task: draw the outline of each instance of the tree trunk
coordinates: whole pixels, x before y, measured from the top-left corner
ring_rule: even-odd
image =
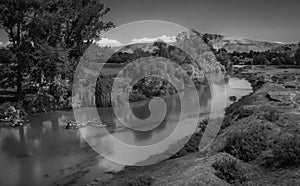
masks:
[[[20,56],[18,56],[17,59],[17,96],[16,94],[17,101],[21,101],[22,97],[23,97],[22,82],[23,82],[22,73],[23,68],[22,65],[22,56],[20,60]]]
[[[19,102],[22,98],[22,74],[20,64],[18,64],[17,77],[17,99]]]

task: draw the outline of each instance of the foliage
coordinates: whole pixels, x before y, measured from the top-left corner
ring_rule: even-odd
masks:
[[[261,109],[261,112],[260,119],[264,119],[270,122],[275,122],[279,119],[279,115],[278,111],[275,110],[275,109],[268,107],[269,108]]]
[[[152,185],[152,183],[156,180],[153,177],[149,176],[143,176],[135,177],[137,176],[132,176],[128,178],[127,178],[124,184],[124,185],[129,186],[148,186]]]
[[[272,146],[272,152],[271,156],[269,156],[264,164],[264,166],[268,167],[269,168],[280,168],[299,167],[300,165],[300,136],[298,135],[294,135],[279,140],[279,141]]]
[[[208,123],[208,120],[204,120],[200,122],[199,125],[200,130],[194,133],[189,140],[184,146],[184,147],[177,152],[177,153],[170,157],[170,159],[173,159],[181,157],[189,153],[197,152],[199,151],[199,147],[202,136],[205,130]]]
[[[69,109],[70,107],[71,88],[68,83],[62,81],[56,80],[55,81],[50,84],[49,84],[44,87],[40,87],[37,92],[34,91],[31,93],[26,94],[25,99],[24,97],[23,105],[25,109],[32,113],[44,112],[48,112],[54,110],[58,110]]]
[[[212,166],[216,171],[215,175],[222,179],[231,184],[241,184],[248,180],[247,176],[239,166],[237,160],[232,158],[228,158],[224,157],[224,158],[217,160]]]
[[[248,109],[241,108],[240,110],[236,111],[236,114],[238,114],[237,120],[249,117],[250,116],[254,113],[252,110],[248,110]]]
[[[265,132],[266,128],[264,126],[256,125],[258,126],[253,126],[249,129],[238,132],[235,132],[230,135],[227,139],[226,144],[223,150],[223,151],[228,153],[238,158],[247,162],[254,160],[265,150],[266,150],[268,146],[267,137]]]
[[[227,72],[230,72],[232,68],[233,64],[230,59],[230,56],[226,50],[227,49],[220,49],[216,52],[215,56],[216,55],[217,62],[218,60],[225,68]]]
[[[8,103],[1,104],[0,107],[0,120],[9,121],[19,120],[23,118],[23,117],[27,115],[27,113],[23,110],[19,104],[7,102]]]
[[[262,52],[255,51],[251,51],[247,53],[245,52],[241,53],[237,52],[236,51],[229,54],[230,56],[231,61],[233,61],[235,65],[243,64],[246,65],[300,65],[300,45],[292,44],[288,45],[284,45],[280,47],[270,50]]]
[[[58,78],[63,79],[68,79],[72,83],[73,74],[79,59],[89,44],[98,39],[102,31],[106,31],[114,26],[111,22],[104,21],[100,19],[110,11],[100,0],[49,0],[4,0],[0,2],[0,28],[4,30],[8,35],[10,42],[8,49],[12,54],[11,58],[7,60],[10,65],[5,66],[7,72],[16,79],[15,84],[9,85],[7,82],[11,80],[6,77],[5,82],[0,82],[6,86],[17,87],[19,100],[25,94],[30,94],[33,92],[23,92],[23,86],[27,84],[32,85],[37,85],[37,87],[45,87],[50,84]]]

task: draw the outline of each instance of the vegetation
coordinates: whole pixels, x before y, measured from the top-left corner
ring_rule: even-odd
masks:
[[[27,114],[22,108],[19,104],[15,103],[11,103],[7,102],[1,105],[0,106],[0,121],[7,121],[22,120],[23,117],[27,115]]]
[[[124,173],[126,174],[121,174],[117,177],[115,177],[111,180],[109,180],[107,184],[105,181],[100,185],[109,185],[113,186],[117,185],[126,186],[149,186],[153,184],[155,180],[155,178],[151,176],[143,174],[139,175],[139,173],[138,173],[135,175]],[[122,173],[122,172],[123,171],[119,172]]]
[[[269,168],[288,168],[292,167],[292,168],[300,166],[300,136],[298,135],[293,135],[280,140],[272,146],[272,155],[268,157],[264,165],[265,166]]]
[[[215,175],[224,180],[228,183],[233,184],[241,184],[248,180],[247,176],[240,166],[238,165],[238,161],[236,160],[237,159],[224,157],[224,158],[217,160],[212,166],[216,171]]]
[[[0,75],[1,79],[0,84],[5,89],[9,88],[17,90],[17,100],[21,102],[25,98],[24,104],[31,107],[37,105],[45,108],[35,108],[33,112],[46,111],[63,107],[58,99],[64,99],[63,103],[69,101],[71,85],[75,68],[80,58],[86,49],[92,42],[100,37],[100,33],[115,26],[110,22],[106,22],[100,19],[110,11],[100,0],[72,0],[68,1],[62,0],[4,0],[0,2],[0,28],[4,30],[8,35],[10,42],[6,49],[1,49],[1,58],[0,65],[1,71]]]
[[[205,130],[208,123],[208,120],[204,120],[200,122],[199,125],[200,130],[199,131],[194,133],[189,140],[184,146],[184,147],[177,152],[177,153],[170,157],[170,159],[173,159],[181,157],[189,153],[197,152],[199,151],[199,147],[202,136]]]
[[[256,126],[252,126],[251,128],[242,130],[242,131],[232,133],[228,138],[225,145],[223,151],[228,153],[246,162],[250,162],[257,159],[263,152],[269,152],[260,162],[259,164],[267,168],[288,168],[299,167],[300,163],[300,135],[294,135],[283,137],[277,137],[272,140],[268,139],[267,128],[261,125]],[[273,121],[274,117],[269,118],[270,114],[275,115],[273,110],[262,115],[267,117],[266,119]]]
[[[250,128],[250,129],[239,132],[235,132],[230,135],[227,140],[224,148],[223,151],[228,153],[246,162],[249,162],[256,159],[263,151],[267,149],[269,144],[268,143],[267,136],[265,133],[266,127],[257,125]]]
[[[266,120],[270,122],[275,122],[279,119],[279,115],[278,110],[277,112],[274,108],[268,107],[264,108],[262,108],[260,112],[261,112],[261,115],[258,117],[261,119]]]
[[[220,49],[215,52],[218,60],[219,61],[229,70],[232,65],[296,65],[300,66],[300,43],[296,44],[286,45],[270,50],[264,52],[252,51],[252,49],[249,53],[245,52],[241,53],[235,51],[231,53],[227,52],[226,49]]]
[[[134,177],[132,178],[128,178],[130,179],[126,180],[124,185],[129,186],[148,186],[152,185],[152,183],[156,180],[152,177],[148,176],[145,176],[141,177],[134,178]]]

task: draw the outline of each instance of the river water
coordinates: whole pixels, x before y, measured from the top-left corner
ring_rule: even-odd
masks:
[[[28,117],[29,123],[21,128],[0,128],[0,185],[10,186],[61,185],[83,185],[90,182],[95,178],[103,176],[106,171],[122,169],[120,165],[109,160],[117,160],[128,159],[131,163],[143,161],[151,155],[162,153],[166,149],[166,145],[150,152],[144,151],[130,152],[136,155],[122,153],[124,150],[120,144],[113,142],[109,136],[122,141],[129,145],[140,146],[144,146],[158,143],[173,132],[177,126],[172,123],[179,121],[180,103],[177,96],[166,99],[167,107],[170,110],[163,122],[152,130],[147,132],[132,130],[122,126],[115,120],[115,116],[111,109],[102,109],[98,110],[102,120],[108,127],[109,135],[105,132],[101,133],[101,129],[96,129],[92,127],[86,127],[79,129],[70,130],[65,129],[65,119],[74,119],[74,112],[55,112],[37,115]],[[213,112],[223,112],[225,107],[220,99],[224,99],[222,96],[226,89],[226,102],[227,106],[232,103],[229,99],[229,96],[235,96],[239,98],[252,92],[251,86],[246,80],[234,78],[229,78],[225,86],[218,84],[213,84],[211,89],[208,87],[202,87],[198,90],[198,94],[201,107],[200,112],[205,117],[211,110],[213,103],[214,108]],[[183,126],[179,133],[171,138],[166,143],[178,140],[187,135],[192,126],[188,117],[187,117],[181,126]],[[141,104],[137,104],[131,107],[134,114],[139,116],[140,118],[147,117],[147,112],[143,111],[145,105]],[[85,121],[91,118],[89,110],[84,110],[87,112],[77,112],[76,114],[79,120]],[[119,114],[125,116],[128,111],[125,109],[121,109]],[[95,150],[102,152],[108,159],[102,158]],[[196,95],[191,95],[190,98]]]

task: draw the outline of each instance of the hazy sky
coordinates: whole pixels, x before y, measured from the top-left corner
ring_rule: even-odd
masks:
[[[201,32],[215,33],[222,34],[229,36],[249,38],[251,39],[262,40],[286,42],[300,42],[300,0],[287,0],[283,1],[269,0],[181,0],[103,0],[107,6],[111,7],[111,12],[105,18],[114,22],[117,26],[134,21],[145,20],[160,20],[173,22],[188,28],[193,28]],[[0,43],[7,43],[7,38],[2,30],[0,33]],[[147,29],[156,29],[150,27]]]

